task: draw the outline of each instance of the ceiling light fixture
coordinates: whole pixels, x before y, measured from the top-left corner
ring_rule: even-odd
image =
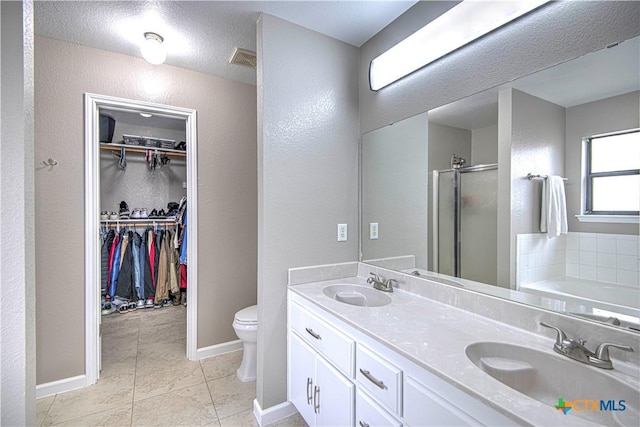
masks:
[[[162,43],[164,41],[163,37],[156,33],[150,32],[145,32],[144,35],[145,40],[141,46],[141,53],[145,60],[152,64],[157,65],[161,64],[165,61],[166,57],[166,52],[164,47]]]
[[[455,6],[445,13],[388,50],[373,60],[370,65],[369,78],[371,90],[376,91],[396,81],[453,51],[535,9],[550,0],[531,0],[488,2],[465,0]]]

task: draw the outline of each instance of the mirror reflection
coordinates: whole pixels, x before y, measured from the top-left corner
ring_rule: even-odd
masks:
[[[362,135],[361,145],[361,261],[446,283],[596,320],[640,330],[639,239],[638,214],[632,211],[619,216],[616,206],[637,206],[617,201],[640,199],[636,184],[640,160],[631,161],[630,176],[623,177],[631,184],[609,186],[600,204],[612,199],[611,209],[588,216],[588,199],[595,195],[586,183],[592,179],[594,189],[602,176],[587,177],[586,158],[589,142],[605,135],[622,133],[631,139],[632,151],[617,154],[621,161],[639,149],[640,43],[638,37]],[[558,181],[562,177],[567,227],[541,224],[541,218],[556,218],[543,203],[543,186],[550,195]],[[621,173],[613,167],[612,175]]]

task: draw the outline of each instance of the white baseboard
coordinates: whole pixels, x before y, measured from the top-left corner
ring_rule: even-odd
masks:
[[[254,412],[254,416],[260,426],[265,426],[298,413],[294,405],[288,401],[272,407],[262,410],[256,398],[253,402]]]
[[[67,378],[47,383],[36,385],[36,399],[53,395],[60,393],[66,392],[85,387],[87,386],[87,379],[85,374],[73,377]]]
[[[221,354],[230,352],[242,349],[243,345],[241,340],[237,340],[197,349],[197,360],[200,360],[211,357]]]

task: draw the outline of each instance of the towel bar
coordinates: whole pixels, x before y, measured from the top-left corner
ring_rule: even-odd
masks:
[[[530,180],[537,179],[547,179],[548,177],[548,175],[543,175],[528,173],[526,177]],[[563,182],[569,180],[565,177],[562,177]]]

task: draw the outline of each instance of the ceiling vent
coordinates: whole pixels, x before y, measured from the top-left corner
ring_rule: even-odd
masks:
[[[257,63],[256,53],[252,51],[245,49],[239,48],[235,48],[235,49],[229,63],[243,66],[251,68],[256,69]]]

